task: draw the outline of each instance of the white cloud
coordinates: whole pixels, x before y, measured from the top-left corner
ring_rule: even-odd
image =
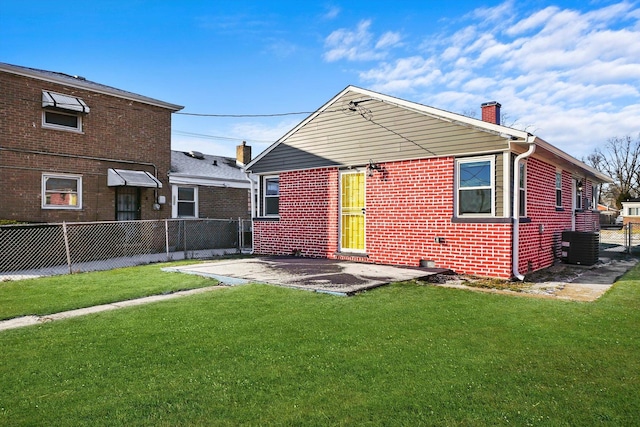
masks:
[[[544,9],[520,21],[513,24],[513,26],[508,29],[506,33],[511,36],[519,35],[540,27],[552,17],[558,11],[558,7],[553,6]]]
[[[376,49],[383,49],[396,46],[400,43],[402,37],[399,33],[395,32],[387,32],[382,35],[378,41],[375,46]]]
[[[323,16],[324,19],[331,20],[337,18],[341,11],[340,7],[334,6],[331,6],[327,7],[326,11]]]
[[[327,49],[324,55],[324,59],[329,62],[333,62],[341,59],[345,59],[351,61],[361,61],[380,60],[386,57],[390,48],[400,45],[401,37],[400,33],[394,32],[386,32],[376,40],[375,36],[370,30],[371,24],[371,20],[364,20],[360,22],[355,30],[344,29],[339,29],[332,32],[325,40],[325,48]]]
[[[467,25],[449,33],[430,36],[412,52],[409,42],[404,47],[410,51],[407,57],[376,56],[377,51],[372,49],[374,37],[366,20],[366,42],[361,44],[345,44],[346,38],[342,38],[343,45],[356,46],[379,61],[377,65],[359,72],[359,77],[365,87],[398,96],[404,96],[436,107],[459,112],[478,108],[481,101],[498,100],[519,126],[538,129],[550,143],[564,145],[568,152],[579,157],[588,153],[598,144],[615,135],[638,134],[640,125],[632,114],[638,111],[640,102],[640,8],[626,1],[588,11],[553,6],[523,14],[514,2],[507,1],[495,7],[479,9],[467,15]],[[334,59],[356,59],[355,53],[352,57],[335,55]]]

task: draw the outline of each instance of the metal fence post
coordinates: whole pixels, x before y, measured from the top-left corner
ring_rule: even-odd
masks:
[[[67,227],[66,222],[63,222],[62,224],[65,249],[69,274],[72,274],[72,266],[70,254],[70,249],[68,236],[67,231]]]
[[[170,260],[169,241],[169,234],[168,219],[166,219],[164,220],[165,228],[165,245],[167,260],[168,261]]]
[[[187,256],[188,256],[187,247],[187,222],[186,220],[182,220],[183,228],[183,243],[184,255],[184,259],[188,259]]]

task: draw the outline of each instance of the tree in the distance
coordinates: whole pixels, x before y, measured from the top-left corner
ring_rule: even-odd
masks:
[[[640,196],[640,133],[635,140],[630,136],[610,138],[603,146],[595,149],[584,161],[598,170],[614,179],[614,182],[603,188],[602,195],[616,204],[617,209],[621,207],[621,201]]]

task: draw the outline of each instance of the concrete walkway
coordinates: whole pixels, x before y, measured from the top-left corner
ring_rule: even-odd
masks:
[[[25,316],[7,320],[0,321],[0,331],[35,325],[52,321],[82,316],[89,314],[114,310],[127,307],[131,307],[156,302],[163,301],[180,297],[202,293],[218,289],[224,289],[224,286],[211,286],[209,287],[199,288],[190,290],[180,291],[168,294],[157,295],[135,299],[67,311],[43,316]]]

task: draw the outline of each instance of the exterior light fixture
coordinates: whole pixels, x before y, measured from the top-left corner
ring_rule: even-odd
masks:
[[[374,175],[374,171],[378,171],[378,172],[382,171],[382,167],[379,165],[373,162],[374,161],[370,159],[368,164],[367,167],[368,172],[368,176],[371,177]]]

